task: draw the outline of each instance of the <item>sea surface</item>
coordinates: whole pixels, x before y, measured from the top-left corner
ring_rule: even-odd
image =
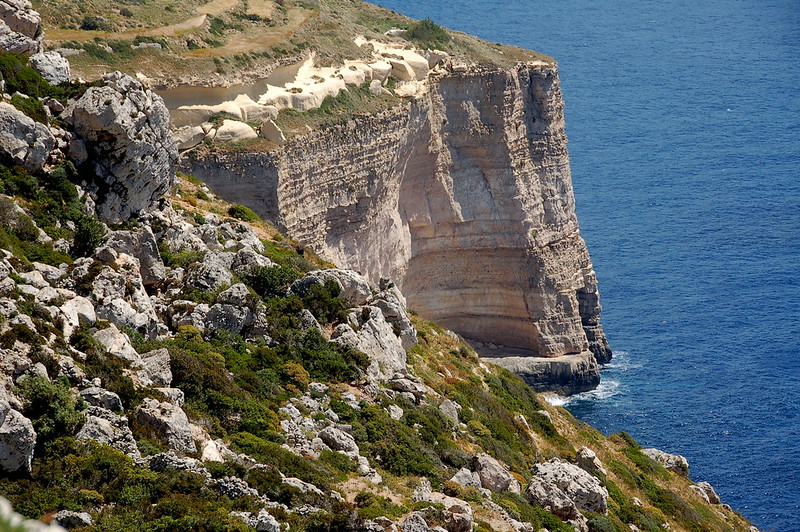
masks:
[[[626,430],[642,444],[687,456],[692,479],[710,481],[722,498],[763,530],[800,531],[800,167],[800,3],[796,0],[592,0],[464,0],[378,0],[379,4],[416,18],[423,18],[491,40],[527,47],[557,58],[560,68],[578,217],[599,278],[604,325],[616,358],[604,371],[600,389],[568,400],[566,406],[577,416],[607,433]]]

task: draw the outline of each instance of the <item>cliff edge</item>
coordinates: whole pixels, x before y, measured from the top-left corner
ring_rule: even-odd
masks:
[[[375,116],[357,116],[340,124],[290,139],[282,148],[256,153],[200,151],[185,159],[185,167],[227,200],[241,203],[277,223],[291,237],[338,264],[361,271],[375,283],[381,277],[395,278],[413,309],[475,341],[494,362],[514,370],[536,389],[572,393],[594,388],[599,380],[598,363],[610,361],[611,353],[601,325],[597,280],[576,219],[564,125],[563,106],[556,65],[533,61],[506,69],[434,70],[428,78],[426,89],[402,104]]]

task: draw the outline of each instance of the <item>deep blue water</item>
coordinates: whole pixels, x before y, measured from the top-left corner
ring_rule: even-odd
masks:
[[[658,1],[608,0],[494,0],[454,2],[439,0],[378,0],[380,4],[416,18],[425,18],[490,40],[514,44],[552,55],[559,62],[579,220],[599,277],[606,332],[618,358],[605,370],[601,389],[569,401],[569,410],[607,433],[625,429],[642,444],[687,456],[693,479],[711,481],[722,498],[764,530],[800,530],[800,281],[800,3],[796,0],[662,0]]]

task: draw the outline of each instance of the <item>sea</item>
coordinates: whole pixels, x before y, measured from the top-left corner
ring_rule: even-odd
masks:
[[[600,388],[561,402],[574,414],[607,434],[625,430],[643,445],[687,456],[692,480],[710,482],[722,498],[763,530],[800,531],[800,119],[800,2],[796,0],[463,0],[377,0],[379,4],[418,19],[426,18],[490,41],[516,45],[551,55],[559,62],[578,218],[599,279],[604,326],[616,358],[603,369]]]

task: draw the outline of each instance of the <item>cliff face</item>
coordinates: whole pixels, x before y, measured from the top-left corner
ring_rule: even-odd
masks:
[[[611,354],[599,321],[600,310],[596,278],[575,215],[560,89],[555,66],[522,65],[513,69],[430,76],[428,93],[405,105],[372,117],[364,117],[293,140],[278,152],[225,154],[187,161],[188,169],[228,200],[241,203],[274,220],[292,237],[338,264],[361,271],[374,282],[383,275],[395,278],[413,309],[467,337],[522,350],[523,354],[552,359],[560,356],[574,374],[567,385],[549,385],[536,358],[527,357],[529,371],[516,361],[513,368],[537,388],[573,392],[597,385],[597,362],[609,361]],[[508,353],[501,349],[490,352],[498,357]]]

